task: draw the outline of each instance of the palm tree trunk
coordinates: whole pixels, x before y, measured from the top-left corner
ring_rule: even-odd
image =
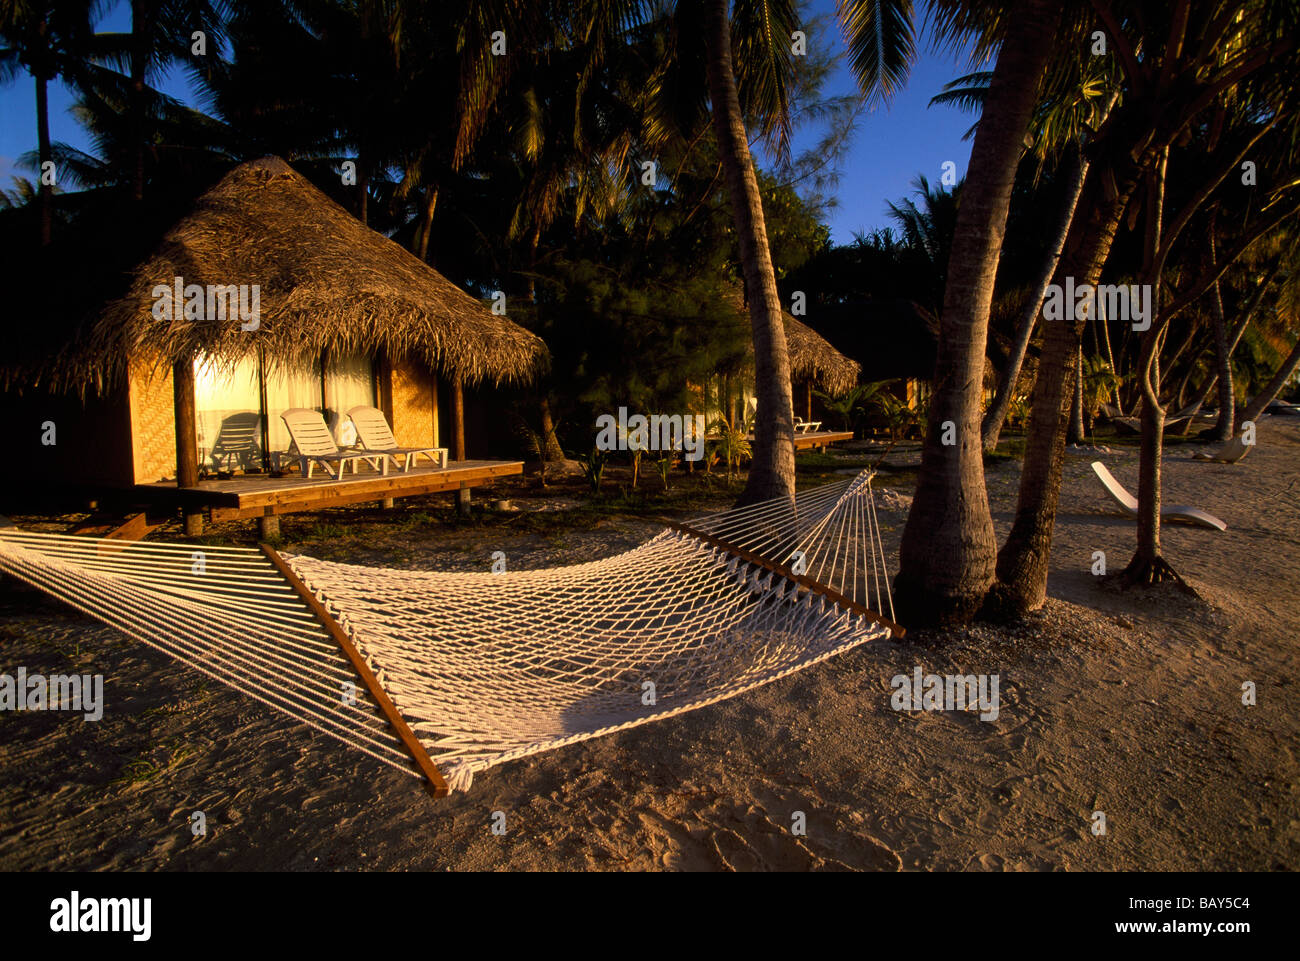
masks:
[[[1231,377],[1231,359],[1246,329],[1258,311],[1269,288],[1282,263],[1278,260],[1257,284],[1255,293],[1230,332],[1226,335],[1223,353],[1224,361]],[[1235,389],[1225,393],[1219,392],[1220,420],[1224,417],[1222,412],[1225,402],[1232,412],[1229,419],[1235,423]],[[1219,383],[1221,372],[1212,374],[1199,396],[1202,405]],[[1219,290],[1217,281],[1212,291],[1217,299]],[[1190,423],[1184,427],[1182,434],[1187,435]],[[1222,306],[1220,301],[1215,307],[1222,314]],[[1216,356],[1218,346],[1216,338]]]
[[[1076,354],[1073,398],[1071,408],[1070,429],[1068,441],[1075,444],[1081,444],[1085,442],[1084,416],[1083,405],[1084,394],[1083,373],[1083,352],[1081,344]]]
[[[528,262],[528,274],[526,278],[525,296],[531,305],[536,303],[536,270],[540,241],[541,225],[539,221],[535,226],[530,236]]]
[[[1074,360],[1086,318],[1071,321],[1068,317],[1045,326],[1043,348],[1038,367],[1015,520],[1007,540],[997,557],[998,603],[1013,612],[1037,609],[1045,600],[1051,541],[1064,463],[1065,440],[1075,368]],[[1097,283],[1127,206],[1140,180],[1140,160],[1121,153],[1115,160],[1091,165],[1079,207],[1087,216],[1075,220],[1053,283],[1062,284],[1072,276],[1076,286]]]
[[[451,459],[457,461],[467,460],[466,445],[463,386],[462,376],[458,372],[453,375],[450,388],[452,412],[452,442]],[[469,515],[471,507],[471,493],[469,488],[462,488],[456,492],[456,504],[459,514]]]
[[[539,455],[544,473],[546,461],[560,462],[565,460],[565,455],[557,437],[548,392],[543,384],[539,404],[542,439]],[[525,293],[528,303],[536,304],[536,289],[535,276],[540,240],[541,227],[539,223],[534,226],[530,239],[528,265]]]
[[[1256,420],[1276,397],[1290,378],[1300,367],[1300,340],[1297,341],[1292,350],[1268,384],[1248,405],[1242,416],[1242,423]]]
[[[38,131],[38,149],[40,168],[38,179],[39,235],[41,247],[49,246],[52,238],[52,186],[45,182],[45,164],[52,159],[52,152],[49,129],[48,100],[48,80],[39,74],[36,78],[36,96]]]
[[[1109,331],[1109,319],[1105,316],[1105,312],[1099,307],[1097,319],[1098,332],[1111,373],[1115,376],[1112,391],[1115,407],[1123,414],[1121,402],[1120,383],[1118,379],[1119,372],[1114,359]]]
[[[368,192],[370,179],[364,156],[359,154],[356,162],[358,170],[357,183],[359,194],[357,202],[357,216],[362,224],[368,226]]]
[[[1161,470],[1164,412],[1158,400],[1152,398],[1157,389],[1144,377],[1141,423],[1139,482],[1139,504],[1137,522],[1137,551],[1124,573],[1126,581],[1133,583],[1153,583],[1164,579],[1172,573],[1162,559],[1160,540]],[[1145,349],[1138,364],[1155,363],[1156,357],[1148,357]]]
[[[548,394],[544,390],[540,400],[540,418],[543,436],[541,457],[542,461],[561,461],[565,460],[564,452],[558,441]]]
[[[1014,342],[994,400],[985,416],[982,426],[982,443],[985,450],[995,449],[1015,392],[1028,346],[1041,311],[1042,303],[1062,252],[1086,177],[1087,163],[1083,158],[1081,149],[1077,148],[1071,152],[1069,163],[1069,176],[1057,232],[1037,281],[1018,323]]]
[[[980,406],[990,309],[1012,189],[1041,77],[1048,64],[1057,17],[1056,6],[1046,0],[1027,0],[1017,6],[998,58],[973,145],[948,264],[935,373],[918,485],[903,535],[895,594],[901,617],[915,623],[948,623],[968,620],[979,610],[994,576],[996,544],[984,481]]]
[[[1231,438],[1234,432],[1235,400],[1231,359],[1224,311],[1219,283],[1215,281],[1211,289],[1211,323],[1214,340],[1219,411],[1213,437],[1216,441],[1225,442]]]
[[[1139,360],[1139,375],[1142,393],[1141,428],[1137,530],[1137,548],[1123,575],[1125,583],[1146,585],[1171,580],[1183,584],[1182,579],[1161,556],[1161,478],[1165,413],[1158,399],[1160,387],[1159,357],[1163,336],[1156,335],[1144,338]]]
[[[1137,549],[1124,574],[1125,582],[1147,584],[1169,579],[1182,581],[1161,557],[1160,536],[1161,474],[1163,446],[1164,411],[1160,401],[1161,383],[1160,355],[1169,327],[1161,323],[1160,297],[1162,276],[1158,260],[1163,228],[1167,166],[1169,147],[1163,146],[1157,162],[1148,173],[1146,232],[1143,270],[1139,280],[1149,285],[1152,291],[1150,329],[1142,335],[1137,369],[1142,393],[1140,461],[1138,498]]]
[[[425,201],[418,232],[416,253],[421,260],[427,262],[434,215],[437,205],[439,190],[436,185],[427,189],[425,196]]]
[[[737,503],[744,504],[775,498],[793,499],[795,473],[792,387],[781,306],[769,249],[760,194],[739,102],[732,59],[728,0],[711,0],[707,16],[708,80],[714,126],[738,238],[753,335],[757,408],[751,464],[747,484]]]
[[[132,0],[131,7],[132,21],[130,79],[131,181],[132,199],[137,202],[143,200],[145,176],[145,67],[146,63],[145,48],[147,33],[146,17],[143,10],[143,0]]]

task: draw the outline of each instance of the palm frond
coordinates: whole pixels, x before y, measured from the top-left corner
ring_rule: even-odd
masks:
[[[916,42],[913,5],[910,0],[838,0],[838,11],[853,73],[864,96],[873,100],[887,101],[903,87],[916,54]]]

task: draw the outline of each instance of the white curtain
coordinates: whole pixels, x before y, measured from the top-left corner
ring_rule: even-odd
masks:
[[[273,454],[289,451],[291,439],[280,416],[284,411],[296,408],[321,410],[321,374],[319,362],[292,365],[278,364],[266,370],[266,382],[267,416],[269,428],[269,446]]]
[[[357,406],[374,406],[376,402],[372,360],[368,355],[355,354],[344,357],[327,359],[325,370],[325,417],[340,447],[350,446],[356,442],[355,428],[346,412]]]

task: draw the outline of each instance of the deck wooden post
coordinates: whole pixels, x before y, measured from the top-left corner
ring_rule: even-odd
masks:
[[[198,485],[198,462],[196,432],[196,405],[193,360],[187,357],[175,363],[173,367],[174,411],[177,466],[177,487],[182,488],[192,488]],[[187,536],[199,536],[202,532],[202,514],[190,511],[184,511],[184,529]]]
[[[451,380],[451,394],[453,429],[452,460],[463,461],[467,459],[465,437],[463,385],[461,375],[457,372]],[[457,509],[462,514],[470,514],[471,494],[470,488],[461,488],[457,493]]]
[[[259,540],[264,541],[273,541],[279,538],[281,532],[280,523],[280,519],[278,515],[271,514],[258,517],[259,525]]]
[[[813,389],[811,377],[806,383],[806,407],[807,409],[806,420],[811,422],[813,419]]]

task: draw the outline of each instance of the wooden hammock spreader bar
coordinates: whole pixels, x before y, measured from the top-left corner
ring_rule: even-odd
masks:
[[[436,799],[448,796],[449,787],[438,769],[411,730],[347,634],[323,605],[273,548],[263,542],[259,547],[271,562],[300,596],[316,617],[339,645],[374,700],[428,782],[429,790]]]
[[[744,548],[710,534],[673,521],[661,520],[669,528],[695,538],[748,562],[775,573],[794,582],[813,593],[826,597],[834,603],[889,629],[893,637],[902,638],[906,632],[903,627],[833,589],[807,576],[795,573],[789,568],[772,562]]]

